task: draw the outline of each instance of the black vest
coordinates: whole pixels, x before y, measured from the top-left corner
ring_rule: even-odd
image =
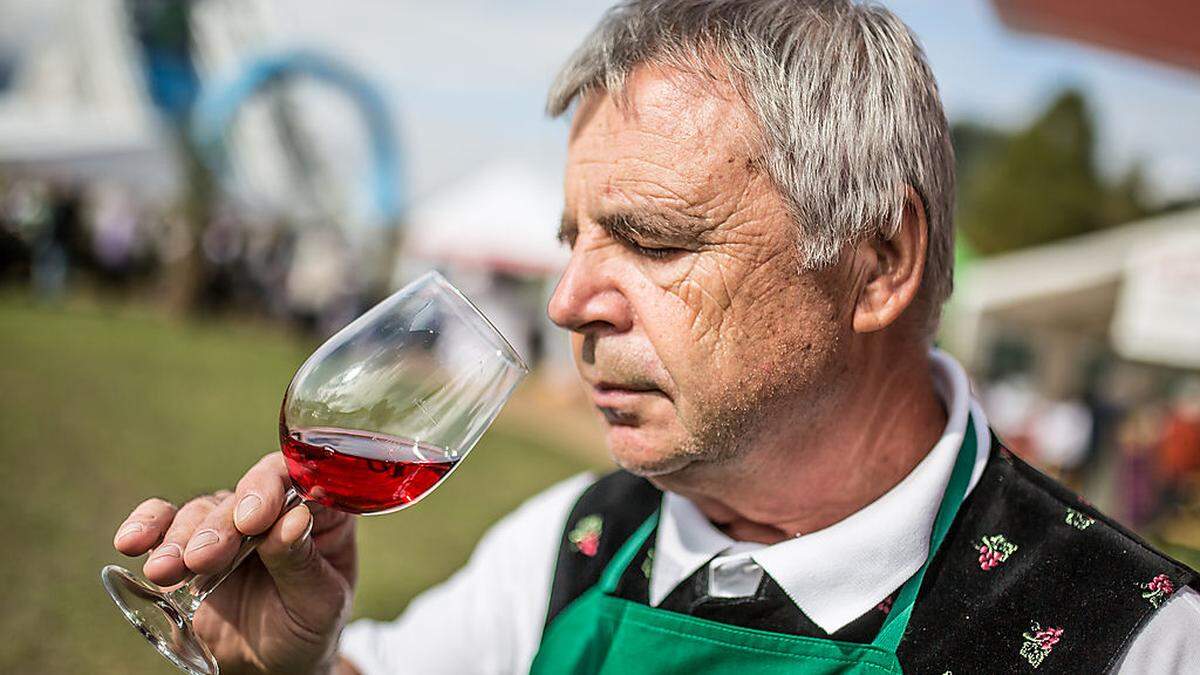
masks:
[[[1198,583],[1196,572],[1162,554],[1067,490],[994,443],[981,479],[967,497],[927,573],[897,655],[905,672],[943,674],[1026,672],[1099,673],[1111,670],[1137,631],[1176,589]],[[581,495],[568,519],[561,543],[546,623],[599,580],[603,568],[635,529],[660,506],[661,493],[646,480],[618,471],[598,480]],[[766,574],[755,595],[744,598],[707,598],[704,567],[670,593],[658,607],[716,621],[776,632],[866,643],[872,641],[890,608],[891,597],[835,633],[828,634],[808,618]],[[653,535],[628,567],[615,594],[644,604],[648,602],[648,579],[654,539]]]

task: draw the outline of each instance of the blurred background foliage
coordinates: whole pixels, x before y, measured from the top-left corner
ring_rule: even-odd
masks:
[[[969,123],[958,123],[952,130],[958,165],[957,226],[967,245],[982,255],[992,255],[1047,243],[1127,223],[1157,212],[1181,207],[1179,203],[1150,208],[1143,194],[1141,168],[1136,164],[1116,181],[1105,180],[1097,168],[1095,123],[1084,93],[1074,89],[1061,92],[1028,127],[1011,133]]]

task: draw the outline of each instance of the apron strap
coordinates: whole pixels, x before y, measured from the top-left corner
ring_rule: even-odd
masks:
[[[601,592],[605,594],[611,594],[616,588],[622,574],[650,535],[654,531],[659,519],[659,510],[655,510],[624,543],[604,569],[599,585]]]
[[[895,654],[911,617],[914,604],[925,574],[955,518],[965,496],[977,455],[977,439],[973,420],[968,413],[968,422],[949,482],[940,504],[931,534],[928,557],[922,566],[902,587],[879,633],[871,644]],[[625,542],[605,568],[598,586],[601,593],[610,594],[616,589],[621,576],[628,565],[654,530],[659,520],[659,511],[655,511]]]
[[[928,557],[923,565],[902,587],[879,633],[872,643],[895,654],[910,620],[916,598],[925,574],[951,525],[965,496],[977,455],[977,439],[973,420],[968,412],[968,423],[949,482],[939,508],[931,535]]]

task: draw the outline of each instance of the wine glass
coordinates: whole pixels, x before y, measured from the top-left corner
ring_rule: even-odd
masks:
[[[392,512],[415,504],[447,478],[485,432],[528,369],[514,349],[477,308],[439,273],[431,271],[387,298],[327,340],[299,368],[286,391],[280,413],[280,441],[292,483],[285,497],[284,512],[307,500],[347,512],[366,515]],[[120,566],[109,565],[101,571],[102,583],[128,620],[173,664],[194,675],[216,675],[219,669],[209,649],[192,629],[192,617],[206,596],[255,549],[264,535],[245,537],[230,567],[216,574],[196,575],[175,589],[165,591]]]

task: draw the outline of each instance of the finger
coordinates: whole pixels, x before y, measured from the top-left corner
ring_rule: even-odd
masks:
[[[344,538],[345,532],[349,531],[353,535],[353,527],[356,517],[346,512],[326,507],[316,502],[308,501],[303,504],[308,508],[313,517],[314,525],[311,534],[321,548],[323,541],[342,541],[339,537]],[[346,527],[349,523],[350,527]]]
[[[114,536],[114,547],[121,553],[131,556],[141,555],[156,545],[171,523],[177,510],[174,505],[160,498],[151,498],[138,505],[120,526]]]
[[[191,534],[184,549],[184,563],[189,570],[199,574],[215,573],[226,569],[232,562],[244,538],[234,524],[234,514],[238,500],[235,493],[227,493],[223,499],[211,509]]]
[[[315,504],[307,503],[306,506],[313,512],[314,524],[311,534],[319,552],[323,555],[328,556],[346,547],[353,539],[355,535],[355,517],[349,514],[332,509],[328,509]]]
[[[237,486],[237,504],[234,514],[234,522],[241,533],[251,535],[265,532],[279,517],[285,494],[290,485],[285,462],[281,453],[275,452],[265,456],[242,477]]]
[[[345,512],[325,507],[315,502],[306,502],[305,505],[313,515],[313,525],[310,534],[317,551],[324,558],[348,581],[352,584],[356,576],[356,557],[355,534],[357,517]]]
[[[323,529],[321,515],[314,514],[316,523],[311,536],[317,552],[352,586],[355,582],[357,570],[356,561],[355,526],[357,518],[347,515],[331,527],[327,526]]]
[[[266,535],[256,551],[273,579],[281,599],[297,623],[316,633],[338,625],[348,610],[350,595],[348,582],[317,550],[313,535],[314,519],[306,504],[301,505],[285,513]]]
[[[308,543],[312,536],[315,519],[308,505],[302,504],[285,513],[272,528],[259,546],[260,555],[264,554],[270,557],[278,557],[286,553],[293,552],[299,547]]]
[[[153,549],[143,567],[143,571],[147,578],[159,585],[170,585],[182,580],[188,573],[183,560],[184,548],[198,526],[218,504],[216,496],[209,495],[194,499],[183,505],[176,514],[170,526],[162,537],[162,542]]]

